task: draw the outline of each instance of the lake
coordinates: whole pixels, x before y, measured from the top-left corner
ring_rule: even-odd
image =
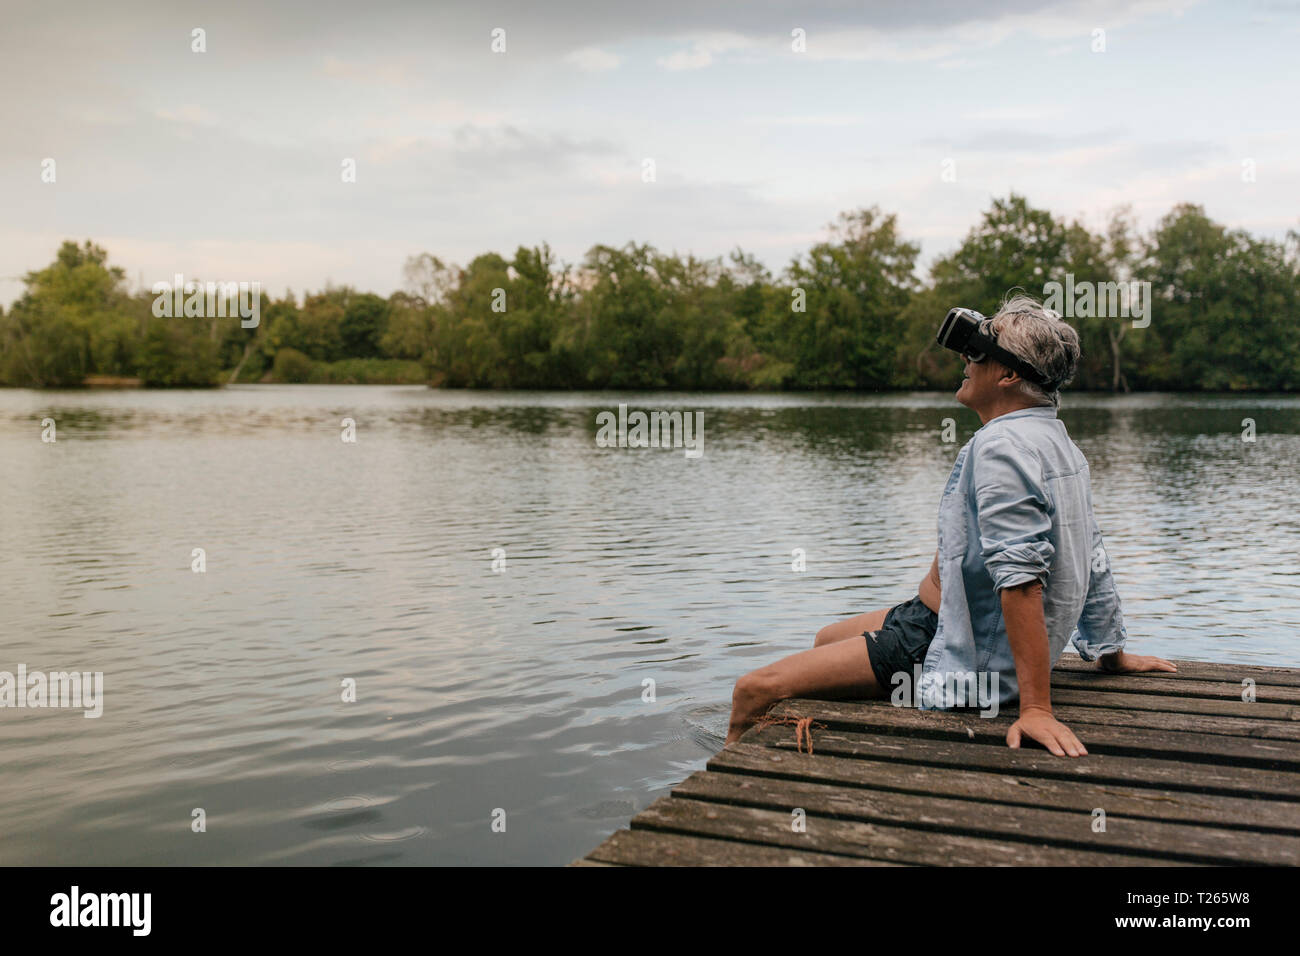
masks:
[[[719,750],[732,686],[739,674],[809,645],[821,624],[911,598],[935,551],[937,500],[957,452],[979,421],[945,394],[811,395],[442,392],[419,387],[249,386],[213,391],[0,391],[0,648],[0,670],[103,672],[102,716],[87,719],[79,708],[0,708],[0,864],[563,864],[585,853]],[[1070,394],[1060,415],[1091,463],[1095,501],[1135,649],[1170,657],[1300,666],[1300,397]],[[628,409],[703,411],[703,456],[676,449],[599,447],[596,415]],[[55,442],[42,441],[43,419],[53,419]],[[354,420],[356,442],[343,442],[345,418]]]

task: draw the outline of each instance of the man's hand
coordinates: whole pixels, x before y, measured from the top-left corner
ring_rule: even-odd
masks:
[[[1050,702],[1050,677],[1051,663],[1042,600],[1042,584],[1036,580],[1001,590],[1001,598],[1008,639],[1014,656],[1019,687],[1020,711],[1018,720],[1009,728],[1006,739],[1009,747],[1018,749],[1024,735],[1044,745],[1055,756],[1086,756],[1087,751],[1070,730],[1053,717]]]
[[[1133,673],[1159,671],[1166,672],[1176,672],[1177,668],[1175,664],[1160,657],[1126,654],[1122,649],[1112,654],[1102,655],[1099,659],[1100,670],[1110,673]]]
[[[1035,706],[1021,706],[1019,719],[1008,729],[1006,740],[1009,748],[1018,749],[1024,735],[1044,745],[1055,756],[1068,755],[1072,757],[1087,755],[1086,749],[1069,728],[1055,719],[1049,709]]]

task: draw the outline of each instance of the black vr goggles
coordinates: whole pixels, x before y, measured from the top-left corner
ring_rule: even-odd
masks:
[[[963,355],[977,364],[991,357],[1028,381],[1054,392],[1060,385],[1026,361],[998,345],[992,327],[992,320],[973,310],[958,307],[950,310],[937,333],[937,341],[941,346]]]

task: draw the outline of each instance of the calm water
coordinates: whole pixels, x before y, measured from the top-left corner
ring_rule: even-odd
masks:
[[[78,709],[0,710],[0,863],[89,864],[561,864],[583,854],[718,750],[732,683],[741,672],[808,645],[821,623],[911,597],[935,547],[935,507],[957,449],[979,422],[945,395],[811,396],[441,393],[422,388],[273,386],[206,392],[0,392],[0,669],[104,671],[104,716],[86,720]],[[1062,416],[1092,464],[1096,502],[1136,648],[1172,657],[1300,666],[1300,398],[1070,397]],[[678,450],[597,448],[595,414],[618,405],[705,411],[705,456],[694,461]],[[357,421],[357,443],[340,441],[342,418]],[[943,418],[956,419],[957,444],[940,441]],[[40,421],[56,419],[57,443],[42,443]],[[206,549],[206,574],[191,571],[192,549]],[[191,810],[202,807],[208,832],[191,832]],[[1256,420],[1257,441],[1242,442],[1242,418]],[[792,572],[792,549],[805,549],[807,572]],[[341,701],[345,678],[356,680],[357,702]],[[506,811],[506,833],[491,832],[495,809]],[[505,569],[493,572],[493,549],[505,549]]]

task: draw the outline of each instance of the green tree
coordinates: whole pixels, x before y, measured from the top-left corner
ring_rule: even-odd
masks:
[[[963,305],[991,316],[1010,290],[1018,288],[1041,298],[1046,282],[1063,281],[1068,261],[1067,253],[1068,239],[1066,225],[1048,211],[1031,207],[1025,197],[1012,193],[1006,200],[997,199],[956,251],[935,261],[930,271],[934,285],[956,305]]]
[[[1145,367],[1142,384],[1147,387],[1187,389],[1294,389],[1300,382],[1300,327],[1298,323],[1296,258],[1283,243],[1253,238],[1243,230],[1231,230],[1211,220],[1200,206],[1185,204],[1176,207],[1159,222],[1151,240],[1148,264],[1154,296],[1151,327],[1156,353]]]
[[[1112,213],[1102,234],[1092,232],[1079,222],[1074,222],[1066,229],[1065,272],[1075,283],[1090,282],[1099,290],[1112,282],[1129,289],[1131,282],[1140,281],[1139,273],[1146,246],[1138,234],[1130,208],[1123,207]],[[1124,345],[1135,321],[1131,315],[1124,315],[1122,310],[1096,316],[1063,316],[1079,332],[1082,354],[1080,368],[1075,381],[1075,387],[1128,391],[1130,385],[1124,371],[1126,359],[1134,350]],[[1065,284],[1066,276],[1058,276],[1055,281]],[[1099,308],[1103,296],[1098,292],[1096,299]],[[1129,306],[1136,304],[1130,292]]]
[[[389,313],[388,302],[380,296],[370,293],[349,296],[345,305],[339,328],[340,347],[342,355],[355,358],[369,358],[381,356],[381,340],[387,328]]]
[[[508,263],[497,252],[477,256],[466,269],[460,271],[454,286],[449,292],[445,320],[438,323],[433,333],[433,346],[428,357],[432,367],[447,386],[510,387],[511,375],[505,366],[503,344],[497,331],[493,303],[501,300],[495,290],[504,288],[508,281]]]
[[[344,356],[342,329],[343,319],[350,301],[355,297],[355,292],[347,287],[337,288],[327,288],[324,292],[306,296],[303,305],[294,318],[292,328],[285,326],[285,340],[281,344],[304,353],[315,361],[332,362]]]
[[[669,386],[681,347],[680,327],[672,321],[668,290],[655,264],[663,262],[653,248],[645,244],[629,243],[621,248],[598,245],[589,250],[579,273],[578,322],[581,326],[582,350],[587,362],[587,382],[593,386],[613,388],[659,388]]]
[[[214,385],[220,368],[217,344],[211,332],[213,327],[208,321],[190,318],[154,317],[150,316],[139,351],[138,373],[144,384],[156,387],[208,387]]]
[[[286,347],[278,350],[275,356],[272,373],[275,381],[282,383],[305,383],[311,380],[314,368],[314,364],[309,357],[293,348]]]
[[[7,382],[42,387],[79,385],[91,373],[129,374],[133,363],[135,321],[121,268],[108,266],[106,251],[88,240],[81,245],[66,240],[60,247],[52,264],[44,269],[30,272],[24,277],[25,291],[8,315],[5,353],[0,367]]]
[[[791,311],[778,334],[787,356],[795,363],[791,384],[804,388],[877,388],[892,385],[896,343],[901,330],[900,317],[919,286],[914,274],[919,245],[902,240],[898,233],[896,216],[872,208],[842,214],[832,229],[832,240],[816,244],[803,259],[795,259],[786,272],[792,291]],[[806,297],[806,313],[794,312],[794,297],[802,290]]]

